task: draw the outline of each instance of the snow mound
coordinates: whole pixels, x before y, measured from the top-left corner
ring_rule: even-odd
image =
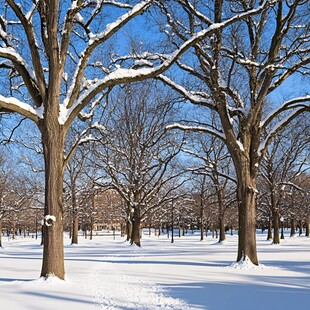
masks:
[[[266,266],[261,264],[257,266],[258,265],[253,264],[250,259],[246,256],[244,260],[240,260],[239,262],[234,262],[227,268],[242,269],[246,270],[261,269],[265,269],[266,267]]]
[[[59,279],[58,277],[52,275],[46,278],[45,277],[41,277],[35,280],[30,281],[22,282],[24,287],[31,288],[31,287],[35,288],[35,287],[43,289],[43,288],[60,287],[65,286],[69,286],[73,284],[68,279],[64,280]]]

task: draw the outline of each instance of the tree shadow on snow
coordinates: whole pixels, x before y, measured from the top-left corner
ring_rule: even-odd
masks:
[[[24,293],[24,294],[33,296],[34,297],[40,297],[45,299],[56,299],[65,302],[70,302],[70,303],[74,302],[79,304],[83,303],[81,304],[97,305],[98,303],[88,300],[86,300],[81,298],[81,294],[77,295],[79,297],[71,296],[73,297],[66,296],[54,295],[50,293],[37,292],[33,291],[29,291]],[[64,303],[64,308],[62,309],[65,309],[65,305]]]
[[[16,282],[14,281],[23,282],[29,282],[35,280],[33,279],[25,279],[9,278],[2,278],[1,276],[0,280],[0,284],[2,282]]]
[[[283,278],[279,279],[272,277],[265,277],[265,283],[255,283],[255,278],[252,279],[253,283],[235,283],[231,282],[215,283],[198,283],[170,284],[162,286],[171,297],[183,299],[193,309],[220,310],[224,309],[237,310],[287,309],[307,308],[310,303],[310,286],[306,287],[302,285],[294,287],[289,283],[283,283]],[[301,284],[303,280],[301,277],[299,280]]]

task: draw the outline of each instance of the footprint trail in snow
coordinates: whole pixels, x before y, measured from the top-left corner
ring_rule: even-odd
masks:
[[[172,310],[189,310],[190,308],[184,301],[174,298],[168,296],[161,287],[154,283],[142,281],[139,277],[123,274],[121,268],[123,264],[115,262],[101,262],[96,265],[92,272],[90,279],[90,285],[93,289],[93,296],[100,309],[111,310],[123,309],[132,310],[155,310],[159,309]]]

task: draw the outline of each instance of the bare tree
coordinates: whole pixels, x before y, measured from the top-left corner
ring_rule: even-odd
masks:
[[[98,50],[111,49],[111,39],[116,33],[120,33],[130,21],[150,8],[153,0],[137,1],[118,1],[54,0],[24,1],[22,5],[13,0],[5,0],[0,7],[0,34],[1,46],[0,51],[1,69],[10,75],[11,88],[3,91],[0,97],[0,113],[17,113],[34,122],[39,130],[43,147],[45,170],[45,237],[41,277],[56,276],[64,280],[63,227],[62,223],[63,209],[62,185],[65,168],[72,152],[64,155],[64,149],[66,134],[73,121],[78,117],[84,120],[93,116],[95,107],[102,102],[103,93],[116,85],[150,78],[165,71],[194,44],[243,18],[259,12],[266,6],[266,2],[255,9],[249,8],[221,23],[210,23],[207,29],[198,32],[170,54],[160,53],[151,54],[146,51],[140,55],[128,52],[130,56],[119,57],[117,49],[101,59],[93,57]],[[114,13],[109,16],[118,16],[113,22],[101,23],[108,11]]]
[[[249,16],[245,19],[233,24],[229,27],[216,29],[211,36],[194,44],[191,54],[186,54],[178,60],[177,64],[187,77],[183,83],[167,74],[159,77],[193,104],[202,107],[202,111],[210,110],[216,113],[217,126],[209,122],[190,121],[172,125],[169,128],[196,131],[213,135],[225,143],[233,161],[238,185],[237,190],[239,205],[239,237],[237,261],[248,259],[257,265],[258,261],[256,245],[256,204],[257,190],[256,181],[260,163],[272,138],[297,116],[309,110],[309,97],[306,90],[301,87],[295,89],[288,99],[281,102],[275,102],[274,110],[267,114],[266,103],[280,89],[285,90],[285,83],[289,77],[297,79],[298,74],[309,75],[309,21],[307,13],[307,1],[301,0],[287,1],[274,1],[262,9],[259,14]],[[178,1],[179,9],[169,8],[163,4],[162,9],[166,14],[168,27],[166,33],[170,41],[179,47],[197,32],[209,29],[211,25],[224,23],[237,13],[241,14],[254,8],[258,1],[217,1]]]
[[[141,220],[149,210],[159,206],[166,196],[163,192],[168,182],[180,176],[183,172],[174,168],[175,160],[181,149],[183,135],[171,134],[165,130],[165,126],[170,122],[175,113],[173,106],[175,102],[174,98],[170,98],[162,89],[150,90],[153,83],[149,82],[142,84],[128,85],[121,88],[115,93],[110,93],[109,104],[109,112],[104,127],[103,136],[98,146],[94,151],[97,158],[97,166],[107,173],[109,180],[99,183],[103,186],[109,186],[117,190],[127,205],[128,229],[127,237],[130,242],[140,246],[140,228]],[[168,193],[173,189],[169,188]]]
[[[91,139],[81,139],[84,135],[84,131],[77,128],[72,127],[69,134],[72,138],[71,141],[75,141],[78,146],[67,164],[65,173],[65,177],[64,181],[65,185],[64,191],[66,191],[66,204],[71,207],[68,207],[68,214],[69,219],[72,219],[72,224],[70,229],[71,235],[71,244],[78,244],[78,237],[79,215],[79,205],[78,200],[82,193],[87,190],[86,185],[88,184],[89,178],[85,170],[86,169],[85,164],[89,152],[89,148],[83,146],[85,140],[85,144]]]
[[[203,203],[203,193],[205,190],[206,184],[206,178],[210,183],[208,187],[209,191],[211,191],[215,197],[215,203],[218,207],[217,210],[218,224],[215,228],[219,227],[220,231],[219,238],[219,242],[225,241],[225,210],[231,205],[235,199],[234,195],[235,191],[236,180],[231,171],[231,159],[223,142],[214,137],[210,136],[209,139],[204,139],[205,137],[194,138],[193,144],[190,149],[188,145],[184,151],[198,160],[197,165],[191,167],[190,169],[194,171],[194,173],[199,173],[204,176],[204,180],[201,185],[201,203]],[[203,236],[202,231],[200,236]]]
[[[274,244],[280,244],[279,231],[279,218],[284,216],[284,210],[280,210],[284,199],[288,192],[287,189],[290,187],[300,187],[295,182],[297,176],[303,173],[308,169],[309,160],[307,150],[309,147],[309,130],[304,118],[299,118],[294,122],[281,134],[276,135],[272,142],[267,149],[261,165],[260,174],[262,177],[260,184],[260,190],[261,194],[260,200],[267,203],[266,204],[269,208],[272,218],[274,232],[273,239]]]

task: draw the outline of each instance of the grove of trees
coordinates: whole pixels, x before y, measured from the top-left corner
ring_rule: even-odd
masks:
[[[308,179],[309,157],[309,133],[299,131],[295,119],[308,125],[309,97],[306,83],[309,77],[309,19],[308,4],[306,0],[224,1],[177,0],[173,1],[35,0],[4,0],[0,6],[0,67],[2,84],[0,90],[0,126],[1,144],[11,149],[17,143],[30,152],[29,144],[19,140],[24,130],[35,142],[32,170],[37,166],[46,186],[43,192],[28,181],[17,182],[18,189],[11,195],[13,183],[2,160],[0,179],[0,220],[12,207],[32,210],[37,224],[37,207],[32,207],[34,202],[44,210],[42,277],[56,276],[61,279],[65,278],[63,241],[64,223],[68,218],[73,223],[72,243],[76,243],[80,207],[90,208],[93,220],[94,198],[99,191],[113,189],[118,193],[126,214],[127,240],[140,246],[140,227],[142,222],[158,213],[159,226],[172,218],[174,223],[178,203],[185,210],[189,204],[200,205],[198,214],[178,215],[180,226],[182,217],[189,224],[195,216],[201,230],[208,216],[220,230],[220,242],[225,238],[225,212],[238,213],[238,248],[237,261],[248,259],[257,265],[256,234],[258,215],[273,218],[274,236],[278,235],[278,216],[295,219],[294,214],[299,214],[300,225],[305,220],[309,231],[309,183]],[[281,149],[284,154],[283,166],[276,162]],[[193,185],[194,179],[203,177],[200,188]],[[206,215],[206,203],[213,210]],[[261,189],[269,193],[260,198]],[[299,81],[299,87],[290,86]]]

